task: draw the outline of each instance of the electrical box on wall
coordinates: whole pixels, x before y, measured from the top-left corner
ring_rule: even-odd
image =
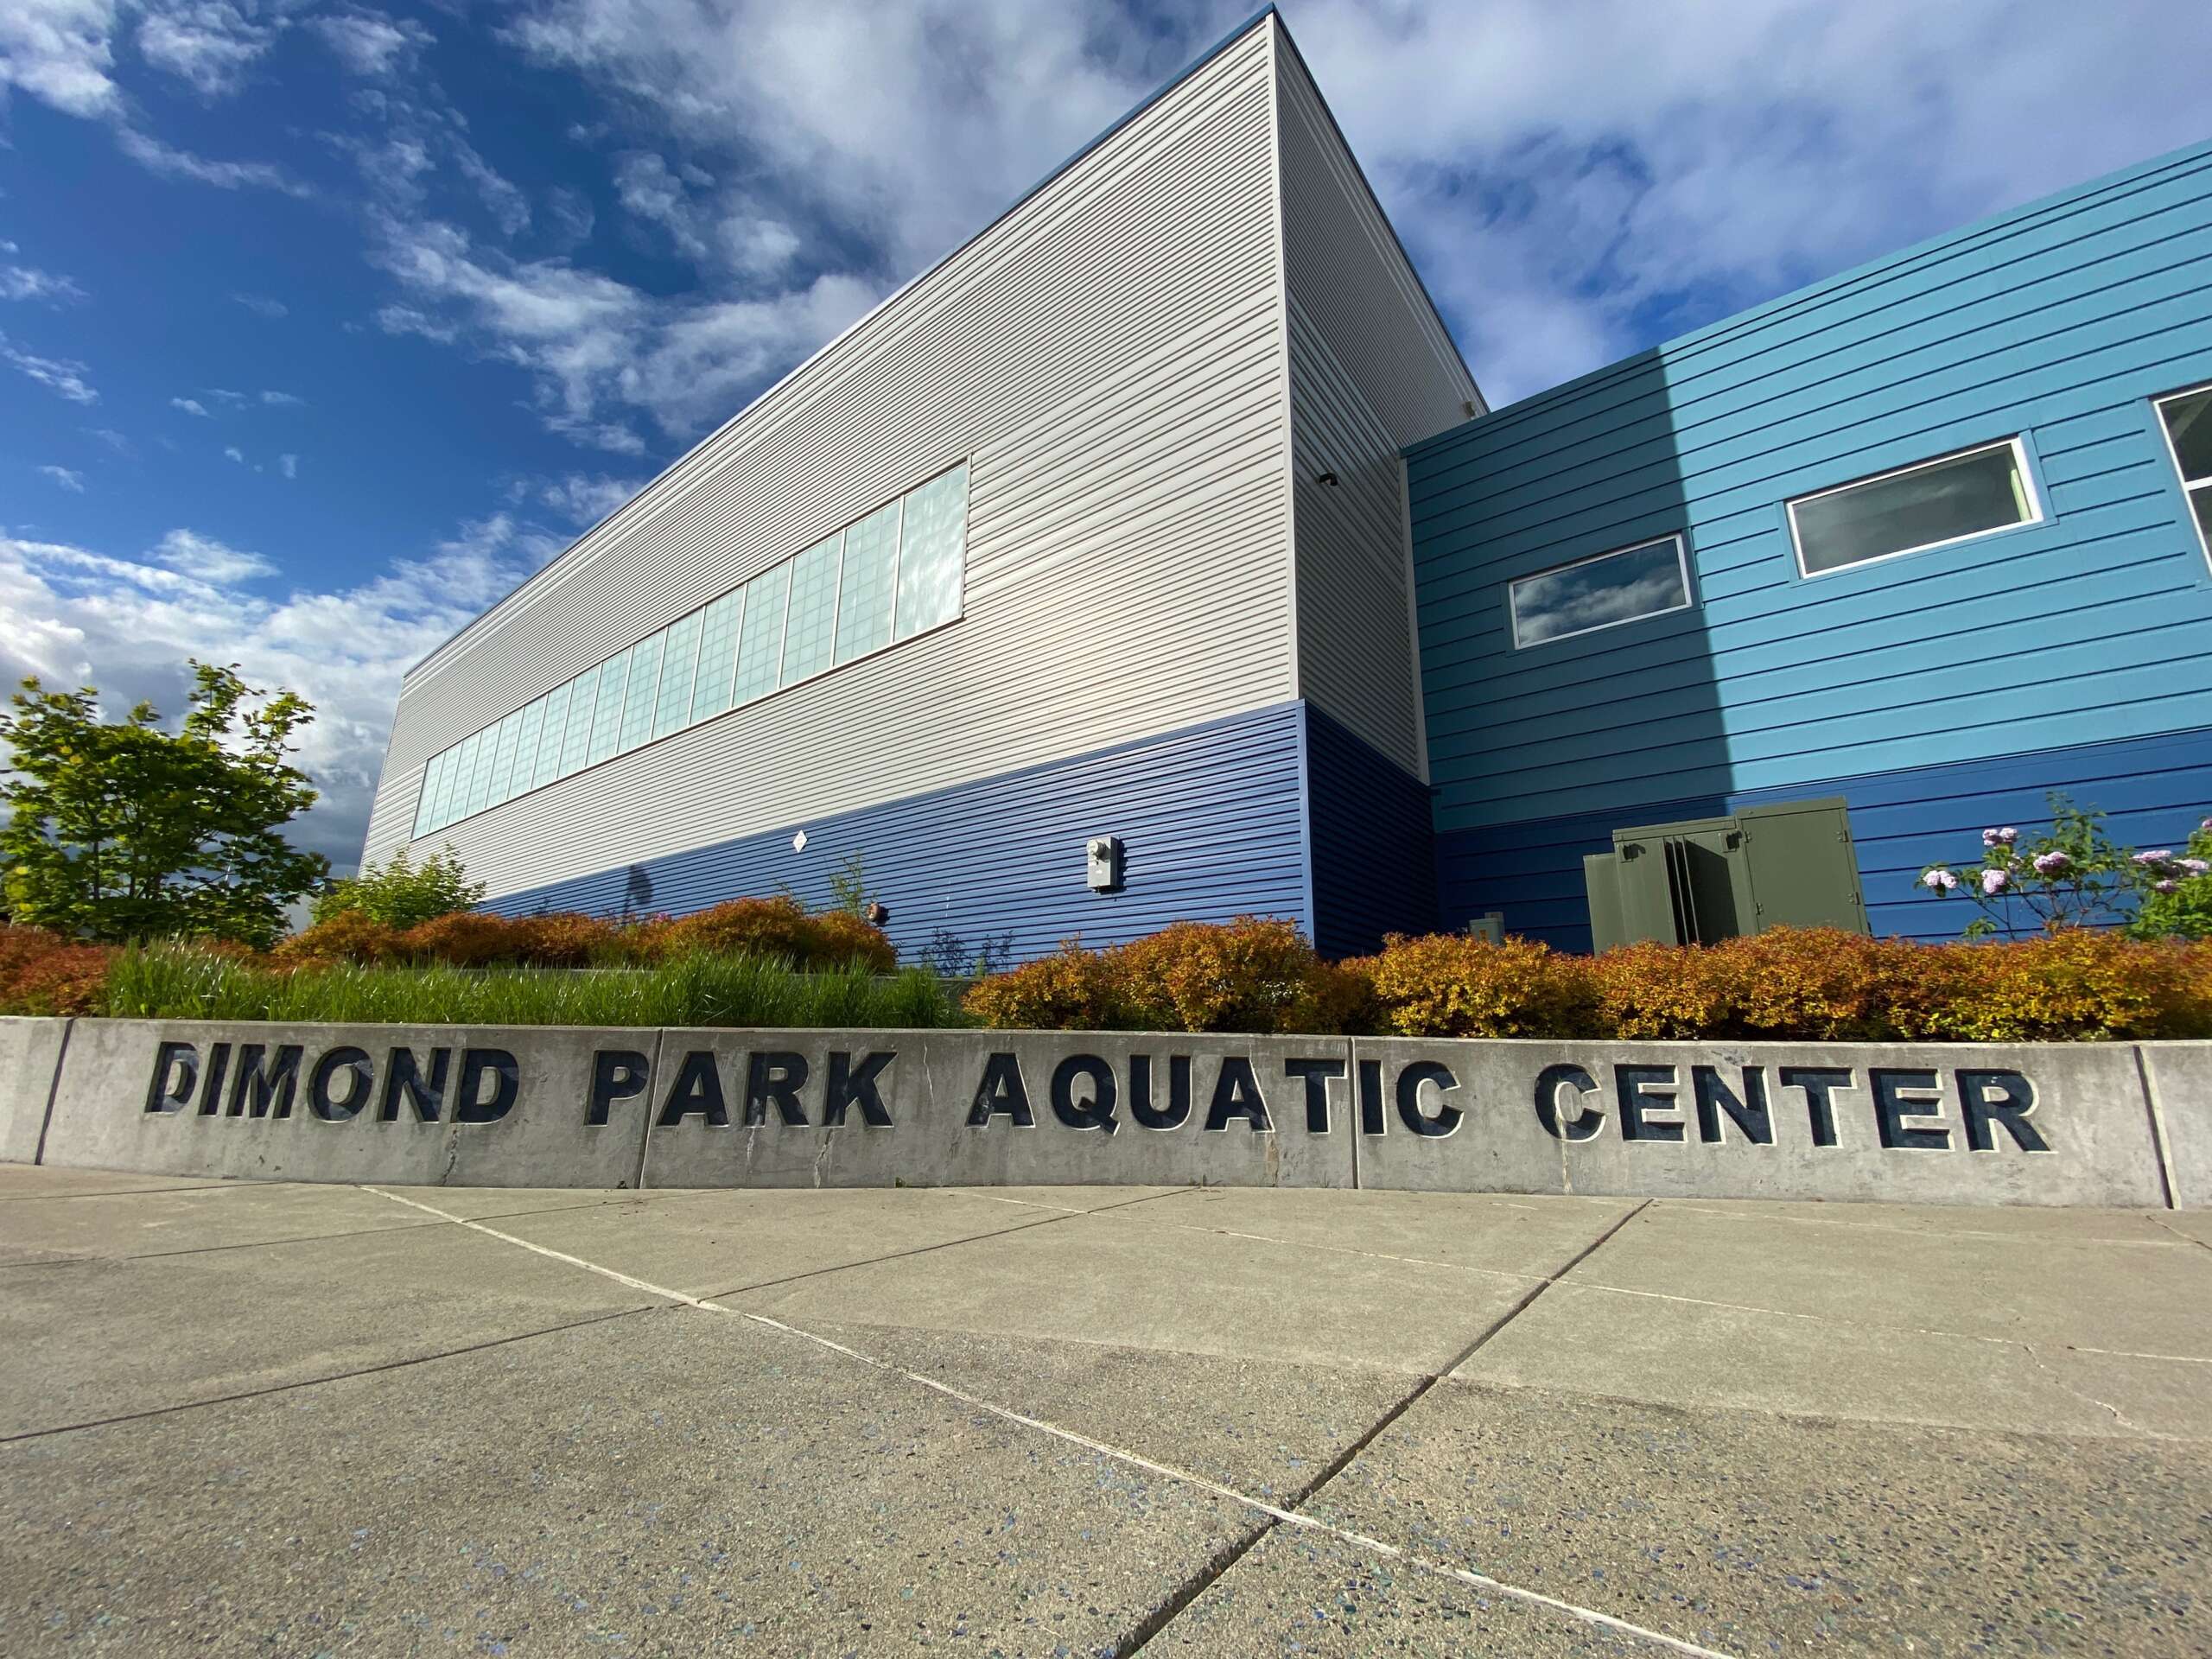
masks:
[[[1096,836],[1086,842],[1087,882],[1091,890],[1103,892],[1117,889],[1122,885],[1122,843],[1117,836]]]
[[[1779,926],[1821,926],[1870,934],[1844,798],[1826,798],[1738,810],[1733,816],[1613,831],[1614,852],[1585,856],[1584,862],[1595,948],[1647,939],[1673,944],[1709,944]]]

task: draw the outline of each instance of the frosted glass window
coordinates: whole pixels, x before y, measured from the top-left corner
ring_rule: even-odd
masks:
[[[509,797],[514,759],[517,752],[520,721],[518,713],[510,715],[502,720],[494,729],[493,755],[490,784],[486,798],[486,807],[503,803]]]
[[[1680,537],[1671,537],[1603,554],[1514,581],[1509,589],[1513,640],[1517,649],[1569,638],[1688,607],[1691,601],[1683,544]]]
[[[542,696],[521,710],[517,747],[506,791],[507,799],[531,790],[546,709],[546,700]]]
[[[837,533],[806,550],[792,562],[791,582],[780,683],[787,686],[830,666],[843,532]]]
[[[631,652],[626,650],[601,664],[599,696],[587,757],[588,764],[597,764],[617,752],[626,689],[630,673]]]
[[[845,534],[845,550],[838,601],[835,661],[840,664],[890,643],[900,505],[896,500],[849,528]]]
[[[902,639],[958,616],[961,610],[967,474],[964,465],[910,493],[906,499],[897,590],[896,638]]]
[[[541,740],[534,766],[531,787],[542,787],[554,781],[560,776],[562,752],[566,731],[569,706],[575,683],[571,681],[554,689],[546,698]]]
[[[591,730],[594,716],[601,670],[595,665],[571,681],[572,696],[562,753],[560,774],[565,778],[587,765]]]
[[[626,752],[649,740],[652,734],[659,675],[668,637],[665,630],[639,642],[632,648],[620,747]]]
[[[724,711],[732,707],[732,688],[744,610],[745,589],[740,588],[718,599],[705,608],[690,715],[695,723]]]
[[[454,817],[465,817],[480,810],[483,804],[483,788],[488,782],[488,753],[490,732],[475,733],[465,743],[460,765],[461,779],[454,811]]]
[[[754,578],[744,589],[745,607],[733,696],[734,704],[744,704],[776,689],[784,641],[786,609],[793,566],[788,561]]]
[[[2204,551],[2212,556],[2212,385],[2169,397],[2159,401],[2158,410]]]
[[[442,778],[446,755],[442,753],[434,757],[426,764],[418,789],[418,803],[413,833],[417,838],[437,826],[436,813],[436,794]]]
[[[1788,509],[1802,571],[1808,577],[1903,554],[1922,551],[2042,518],[2017,440],[2009,440],[1793,500]]]
[[[696,610],[669,626],[652,734],[658,739],[690,723],[691,698],[703,619],[703,613]]]

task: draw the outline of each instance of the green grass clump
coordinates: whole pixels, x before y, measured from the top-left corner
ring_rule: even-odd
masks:
[[[505,1025],[512,1026],[933,1028],[967,1023],[934,974],[920,967],[879,978],[862,967],[804,973],[773,957],[693,954],[645,968],[591,970],[512,967],[468,969],[442,966],[339,964],[286,972],[188,946],[155,945],[124,950],[108,974],[101,1011],[116,1017],[298,1022]]]

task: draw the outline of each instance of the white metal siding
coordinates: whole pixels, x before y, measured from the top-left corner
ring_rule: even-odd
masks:
[[[1299,674],[1302,694],[1408,772],[1425,776],[1400,448],[1463,420],[1480,397],[1294,51],[1278,53],[1278,96],[1293,429]],[[1332,487],[1313,481],[1325,471],[1338,479]]]
[[[1280,289],[1274,227],[1274,112],[1268,26],[1237,41],[967,247],[701,445],[640,497],[415,671],[404,688],[366,851],[377,858],[408,839],[423,762],[438,750],[964,455],[971,467],[963,620],[506,803],[438,833],[496,893],[1034,764],[1281,700],[1293,694]]]

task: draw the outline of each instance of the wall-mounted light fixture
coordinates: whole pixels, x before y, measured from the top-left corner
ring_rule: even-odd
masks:
[[[1316,476],[1315,482],[1319,485],[1328,486],[1337,486],[1340,481],[1335,471],[1323,471]]]

